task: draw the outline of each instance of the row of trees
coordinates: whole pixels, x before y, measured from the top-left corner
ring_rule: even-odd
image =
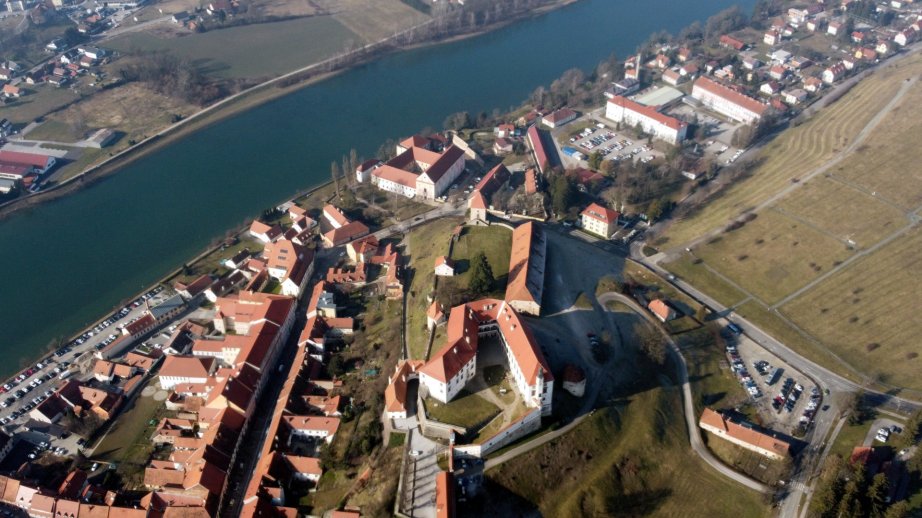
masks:
[[[123,80],[140,82],[152,90],[167,96],[181,99],[187,102],[202,106],[223,96],[224,92],[218,83],[208,80],[199,70],[192,61],[167,53],[135,53],[118,71]]]

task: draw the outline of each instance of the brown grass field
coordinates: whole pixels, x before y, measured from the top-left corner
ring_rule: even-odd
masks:
[[[429,17],[398,0],[314,0],[314,3],[334,14],[334,18],[353,32],[369,42],[385,38],[419,23],[426,21]]]
[[[730,231],[675,258],[667,267],[727,305],[739,303],[746,297],[719,275],[725,276],[755,297],[736,311],[805,355],[855,379],[859,373],[886,384],[922,389],[913,349],[913,335],[922,322],[908,301],[916,297],[922,265],[918,259],[922,238],[917,227],[906,233],[910,215],[922,209],[922,172],[914,165],[920,158],[916,136],[922,128],[922,89],[913,85],[861,144],[835,167],[794,190],[739,229]],[[848,94],[805,124],[787,131],[766,147],[763,163],[750,175],[692,217],[667,229],[668,247],[677,246],[714,229],[790,185],[791,181],[834,156],[893,96],[903,80],[922,71],[922,56],[913,56],[896,65],[888,65],[860,83]],[[889,238],[894,239],[873,252],[831,272],[855,253],[865,251]],[[829,276],[788,301],[784,299],[822,276]],[[783,301],[775,312],[769,307]],[[694,256],[703,261],[695,265]]]
[[[763,211],[758,217],[739,229],[723,234],[708,244],[696,247],[693,254],[764,302],[774,303],[830,269],[839,261],[843,261],[851,254],[843,243],[829,237],[804,224],[773,211]]]
[[[918,226],[905,236],[897,239],[868,256],[857,261],[808,292],[781,308],[781,312],[790,318],[806,331],[822,341],[850,364],[863,367],[867,373],[887,383],[922,389],[919,373],[922,368],[922,359],[910,357],[918,350],[918,332],[922,327],[922,317],[911,300],[918,297],[918,290],[922,276],[922,262],[919,255],[922,250],[922,230]],[[869,351],[869,344],[880,344],[876,349]]]
[[[888,103],[900,87],[900,81],[922,72],[922,56],[914,56],[894,66],[888,66],[862,81],[845,96],[807,122],[782,134],[760,152],[759,157],[764,161],[744,180],[740,181],[713,200],[702,210],[690,217],[672,225],[666,233],[669,247],[679,246],[727,223],[746,210],[767,199],[791,183],[791,179],[798,178],[830,159],[839,151],[845,148],[874,115]]]

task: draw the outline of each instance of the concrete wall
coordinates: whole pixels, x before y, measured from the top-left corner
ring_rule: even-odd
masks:
[[[502,430],[494,436],[481,444],[471,445],[456,446],[455,450],[477,457],[481,457],[505,446],[539,429],[541,424],[541,408],[535,408],[520,419]]]

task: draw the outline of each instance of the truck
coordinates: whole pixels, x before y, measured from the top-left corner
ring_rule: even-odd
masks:
[[[766,380],[767,385],[772,385],[777,382],[783,372],[783,368],[775,367],[769,374]]]

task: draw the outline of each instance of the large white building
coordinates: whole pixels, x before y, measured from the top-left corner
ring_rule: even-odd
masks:
[[[695,81],[692,92],[692,96],[708,108],[713,110],[734,120],[749,124],[755,123],[765,114],[769,106],[706,77],[700,77]]]
[[[463,171],[465,166],[465,155],[462,149],[451,144],[441,152],[435,150],[435,141],[417,136],[406,139],[397,146],[398,155],[385,163],[371,169],[357,170],[356,177],[359,182],[363,182],[368,177],[379,189],[410,198],[419,197],[425,199],[433,199],[444,193]]]
[[[581,212],[581,225],[583,229],[605,239],[609,239],[615,233],[620,216],[618,212],[595,203],[593,203]]]
[[[687,124],[675,118],[656,111],[653,107],[641,105],[622,96],[615,96],[608,101],[606,108],[606,117],[612,121],[634,127],[640,125],[642,130],[658,139],[663,140],[671,144],[678,145],[686,138]]]
[[[505,301],[494,299],[484,299],[453,307],[447,325],[447,342],[439,352],[419,370],[420,386],[425,388],[429,396],[444,403],[451,401],[476,374],[476,360],[479,338],[497,336],[503,346],[515,386],[528,407],[541,409],[541,415],[550,415],[552,408],[554,378],[533,336],[517,312]]]

